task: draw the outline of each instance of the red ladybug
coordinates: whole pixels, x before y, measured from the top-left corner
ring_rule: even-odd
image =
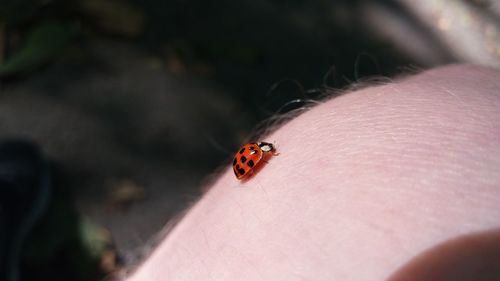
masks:
[[[233,170],[237,179],[245,179],[253,172],[255,168],[259,167],[260,163],[269,153],[273,155],[277,155],[274,147],[272,143],[262,142],[256,143],[249,143],[243,146],[236,154],[233,161]]]

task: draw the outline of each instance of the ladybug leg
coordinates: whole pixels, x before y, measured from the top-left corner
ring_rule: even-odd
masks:
[[[264,157],[260,160],[263,162],[267,164],[268,163],[269,155],[266,156],[268,157]],[[271,151],[270,151],[272,156],[277,156],[280,154],[274,150],[273,150]]]
[[[267,164],[269,163],[268,159],[262,159],[261,161]],[[273,155],[274,155],[274,154],[273,153]]]

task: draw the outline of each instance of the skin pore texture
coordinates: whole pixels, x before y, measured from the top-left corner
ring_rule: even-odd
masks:
[[[423,72],[389,84],[371,87],[342,95],[324,102],[292,120],[263,140],[274,144],[279,155],[274,157],[251,179],[242,183],[236,179],[230,166],[187,213],[127,281],[182,280],[379,280],[403,281],[422,280],[500,280],[500,140],[500,72],[494,69],[467,65],[453,65]]]

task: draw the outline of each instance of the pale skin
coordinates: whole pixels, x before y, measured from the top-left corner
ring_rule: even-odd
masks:
[[[128,281],[183,280],[395,280],[472,280],[463,278],[479,275],[470,272],[478,268],[489,273],[483,280],[500,280],[500,271],[494,267],[485,269],[480,266],[492,261],[500,262],[500,249],[490,245],[500,245],[500,71],[488,68],[461,65],[431,70],[380,86],[373,86],[330,99],[292,120],[261,141],[273,142],[279,155],[271,157],[266,165],[247,182],[237,181],[230,166],[186,214],[131,277]],[[451,240],[460,242],[464,249],[473,249],[463,253],[474,261],[441,267],[433,266],[436,259],[445,264],[453,257],[462,257],[454,252],[463,248],[450,244],[453,251],[439,250]],[[440,279],[421,279],[425,275],[419,268],[434,268]],[[487,232],[493,234],[485,238],[473,235]],[[460,237],[477,237],[461,243]]]

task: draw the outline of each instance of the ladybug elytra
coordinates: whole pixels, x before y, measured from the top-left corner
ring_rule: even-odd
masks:
[[[254,169],[260,165],[261,160],[269,153],[276,155],[274,147],[272,143],[262,142],[256,143],[249,143],[243,146],[236,154],[233,161],[233,169],[235,176],[239,179],[243,179],[248,177],[252,173]]]

